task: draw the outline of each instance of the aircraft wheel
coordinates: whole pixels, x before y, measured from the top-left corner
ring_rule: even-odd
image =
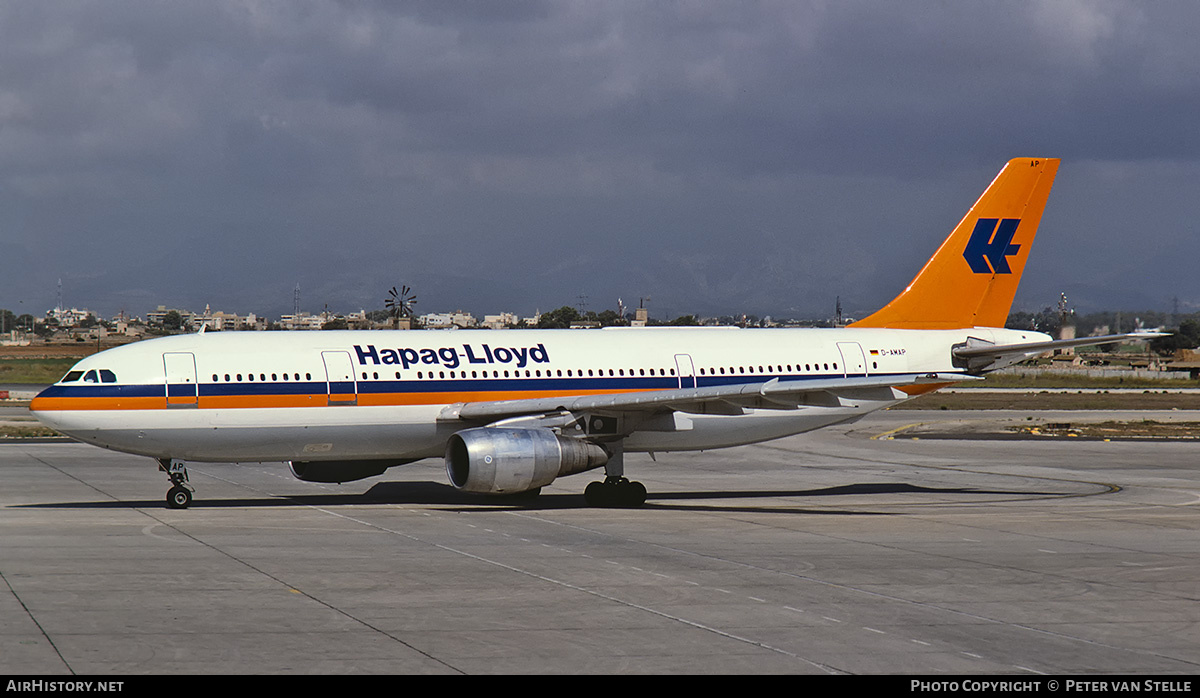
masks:
[[[584,496],[588,505],[598,507],[628,507],[633,508],[642,506],[645,502],[647,495],[646,488],[640,482],[630,481],[622,478],[590,483],[585,489]]]
[[[635,507],[641,507],[645,502],[648,494],[645,486],[641,483],[636,481],[632,481],[628,483],[625,495],[626,501],[626,506]]]
[[[170,489],[166,498],[169,508],[176,509],[184,509],[188,508],[191,502],[192,498],[191,492],[181,486],[175,486]]]
[[[590,482],[585,489],[584,495],[586,503],[590,506],[599,507],[607,505],[607,491],[609,488],[603,482]]]

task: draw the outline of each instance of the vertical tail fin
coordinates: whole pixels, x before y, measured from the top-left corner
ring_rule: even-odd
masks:
[[[952,329],[979,326],[1002,327],[1006,320],[1042,215],[1060,160],[1044,158],[1017,158],[1009,161],[984,193],[907,288],[881,310],[850,326],[919,329]]]

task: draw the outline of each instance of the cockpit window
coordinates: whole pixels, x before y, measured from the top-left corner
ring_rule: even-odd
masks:
[[[82,378],[83,382],[96,383],[117,383],[117,378],[113,371],[106,369],[93,369],[86,372],[77,370],[68,372],[60,381],[60,383],[66,383],[78,381]]]

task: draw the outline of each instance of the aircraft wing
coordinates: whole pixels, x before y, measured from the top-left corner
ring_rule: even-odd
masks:
[[[441,412],[440,421],[488,421],[521,416],[568,412],[619,413],[647,413],[677,411],[706,414],[741,414],[744,407],[774,409],[793,409],[803,405],[822,405],[837,404],[837,395],[851,397],[898,386],[979,380],[973,376],[956,373],[931,373],[902,376],[869,376],[783,381],[776,378],[753,384],[616,393],[607,394],[451,404]]]
[[[1090,346],[1130,340],[1146,340],[1170,334],[1162,332],[1139,332],[1135,333],[1120,334],[1052,341],[996,345],[972,337],[964,344],[955,346],[952,351],[954,357],[972,371],[994,370],[1058,349],[1082,346]]]

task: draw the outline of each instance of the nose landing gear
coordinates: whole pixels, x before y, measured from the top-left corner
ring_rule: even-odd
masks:
[[[194,489],[189,483],[187,472],[184,461],[176,459],[158,459],[159,469],[167,473],[172,485],[166,496],[166,501],[169,508],[176,509],[185,509],[190,506]]]

